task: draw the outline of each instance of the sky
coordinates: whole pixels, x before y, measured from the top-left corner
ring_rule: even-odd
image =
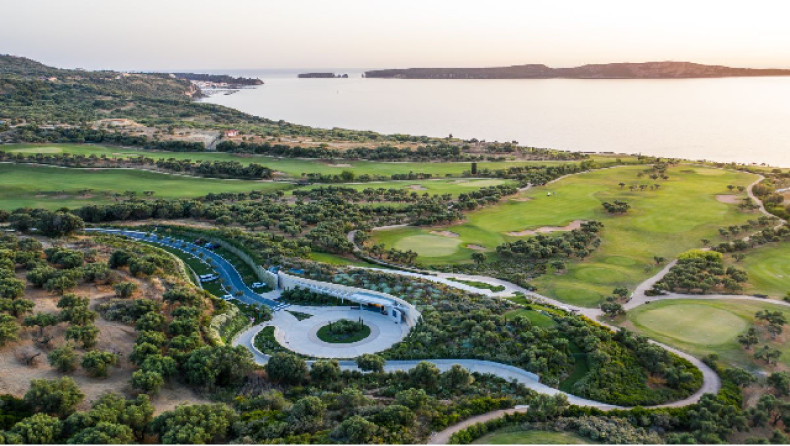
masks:
[[[593,0],[394,0],[221,0],[0,0],[0,52],[27,57],[58,67],[127,70],[335,68],[473,67],[542,63],[554,67],[570,67],[588,63],[635,62],[671,60],[756,68],[790,68],[790,28],[787,24],[790,2],[786,0]]]

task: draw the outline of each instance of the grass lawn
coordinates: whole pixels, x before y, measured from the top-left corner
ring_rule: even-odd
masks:
[[[226,180],[179,176],[136,170],[93,170],[6,164],[0,164],[0,209],[14,209],[27,206],[40,208],[55,209],[62,207],[78,207],[89,204],[105,204],[114,202],[113,194],[134,191],[142,198],[144,191],[155,191],[154,198],[172,199],[197,197],[212,192],[249,192],[253,190],[272,190],[290,187],[288,184],[245,180]],[[93,189],[86,195],[81,195],[79,191]]]
[[[304,173],[339,174],[346,169],[352,171],[357,175],[363,174],[388,176],[393,174],[422,173],[430,173],[438,177],[449,175],[457,176],[471,169],[471,162],[382,162],[339,160],[330,163],[318,160],[268,157],[259,155],[238,155],[230,153],[212,152],[159,152],[97,145],[49,143],[45,144],[11,144],[2,146],[0,150],[18,153],[43,153],[47,154],[66,153],[115,157],[130,157],[142,155],[155,159],[164,158],[187,159],[195,161],[237,161],[243,164],[258,163],[293,177],[299,177]],[[555,165],[580,162],[578,161],[506,161],[504,162],[478,162],[478,169],[502,169],[512,166],[535,165]],[[601,163],[613,162],[614,157],[597,155],[592,158]],[[619,157],[625,161],[633,160],[633,157]]]
[[[363,183],[337,184],[335,186],[352,188],[360,191],[368,188],[375,189],[409,189],[421,195],[425,193],[432,194],[448,194],[457,195],[461,193],[477,190],[481,188],[506,184],[516,185],[516,181],[501,179],[440,179],[436,180],[414,180],[380,181]],[[302,190],[307,190],[330,186],[327,184],[316,184],[302,188]]]
[[[745,292],[751,294],[764,294],[774,298],[783,298],[790,290],[790,242],[773,243],[745,251],[746,256],[740,263],[729,261],[735,267],[743,269],[748,273],[749,281],[749,286],[746,287]]]
[[[790,308],[773,304],[749,301],[729,300],[702,300],[684,299],[658,301],[637,307],[627,313],[625,326],[635,331],[688,352],[697,357],[702,357],[712,353],[718,354],[724,363],[752,370],[762,369],[773,370],[761,362],[757,363],[753,360],[751,351],[747,351],[737,342],[736,337],[754,324],[754,314],[760,310],[781,311],[790,320]],[[787,340],[787,326],[784,334],[779,336],[776,341],[772,340],[762,325],[758,325],[761,341],[760,345],[768,345],[783,352],[778,362],[790,368],[790,344]]]
[[[573,433],[563,432],[542,431],[538,430],[520,431],[515,432],[504,430],[490,433],[474,441],[473,444],[593,444],[593,442],[577,435]]]
[[[505,314],[506,318],[511,319],[519,316],[523,316],[530,320],[533,325],[538,327],[545,328],[551,327],[556,325],[556,321],[552,318],[535,310],[519,309],[510,311]]]
[[[492,250],[501,243],[518,239],[508,233],[548,226],[564,226],[575,220],[597,220],[604,223],[601,246],[586,260],[569,262],[567,273],[562,275],[545,275],[534,282],[539,292],[572,304],[596,306],[617,286],[633,287],[657,271],[658,267],[652,266],[654,255],[672,259],[682,252],[701,245],[700,239],[705,238],[718,242],[718,227],[741,223],[757,218],[758,214],[741,212],[736,205],[719,202],[715,195],[730,193],[727,188],[729,184],[746,186],[757,178],[753,175],[701,167],[682,165],[668,170],[669,179],[654,181],[646,177],[637,178],[637,173],[644,170],[645,166],[632,166],[594,171],[569,177],[545,187],[534,188],[499,204],[468,214],[466,222],[458,225],[429,228],[403,228],[374,232],[373,241],[397,247],[401,242],[414,247],[421,257],[417,260],[427,265],[462,262],[469,262],[473,250],[466,247],[474,244]],[[633,208],[625,215],[610,215],[603,209],[602,202],[616,200],[626,200]],[[450,250],[450,242],[416,237],[444,230],[456,233],[455,250]],[[621,182],[627,184],[661,184],[658,190],[633,191],[619,186]]]
[[[317,262],[333,265],[344,266],[371,267],[379,267],[379,265],[375,265],[356,259],[351,259],[338,255],[328,253],[316,252],[311,252],[309,258]]]

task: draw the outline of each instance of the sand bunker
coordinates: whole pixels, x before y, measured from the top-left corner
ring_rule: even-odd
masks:
[[[716,199],[720,202],[730,204],[737,204],[741,202],[741,198],[735,195],[716,195]]]
[[[438,235],[446,237],[451,237],[456,238],[454,237],[459,237],[459,234],[449,231],[430,231],[431,234]]]
[[[487,251],[487,248],[486,248],[482,246],[473,244],[468,244],[470,245],[466,245],[466,248],[471,249],[477,251]]]
[[[546,226],[538,228],[534,230],[527,230],[516,232],[510,232],[506,233],[506,235],[519,237],[523,236],[536,235],[540,233],[548,233],[560,231],[569,231],[580,228],[581,224],[585,222],[584,220],[576,220],[563,227],[551,226]]]
[[[426,190],[426,188],[424,186],[420,185],[411,185],[410,184],[409,189],[414,190]]]

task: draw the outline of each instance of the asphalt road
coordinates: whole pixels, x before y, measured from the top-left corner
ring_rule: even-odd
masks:
[[[154,234],[148,236],[146,232],[97,228],[87,228],[85,232],[99,232],[108,234],[119,235],[142,241],[158,244],[182,251],[191,255],[202,253],[205,259],[212,259],[211,265],[223,282],[226,290],[232,290],[228,294],[234,294],[234,298],[243,303],[261,305],[265,305],[273,309],[278,309],[283,306],[280,302],[265,298],[248,287],[243,281],[241,276],[231,263],[213,251],[188,241]],[[243,294],[238,297],[235,293],[240,290]]]

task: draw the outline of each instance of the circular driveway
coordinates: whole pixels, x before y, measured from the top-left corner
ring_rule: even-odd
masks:
[[[388,317],[371,311],[350,309],[350,307],[311,307],[294,305],[283,311],[275,313],[272,320],[265,325],[275,326],[275,337],[281,345],[297,353],[307,356],[319,358],[354,358],[366,353],[376,353],[387,349],[404,338],[408,334],[409,328],[407,324],[398,324]],[[358,321],[360,317],[371,330],[370,335],[364,339],[351,343],[330,343],[320,340],[316,334],[319,329],[329,323],[343,319]],[[299,320],[288,311],[312,314],[310,318]]]

